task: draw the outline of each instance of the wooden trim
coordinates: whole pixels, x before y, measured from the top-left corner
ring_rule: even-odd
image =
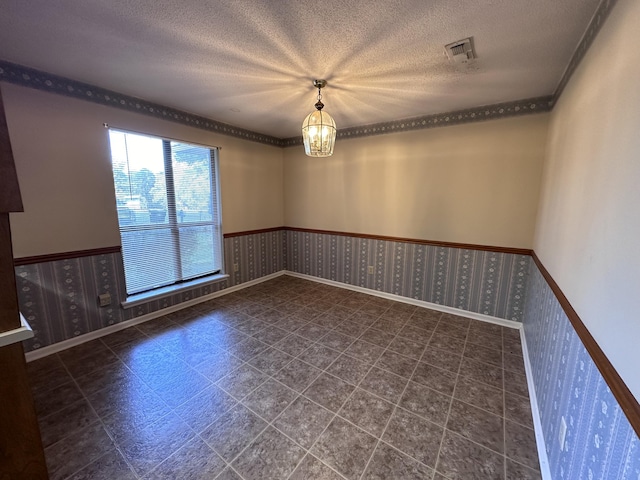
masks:
[[[100,255],[116,253],[120,253],[121,249],[121,246],[114,246],[112,247],[107,247],[77,251],[56,253],[36,256],[16,258],[14,260],[14,266],[42,263],[63,260],[83,257]]]
[[[606,382],[637,435],[640,436],[640,405],[586,327],[558,285],[543,265],[535,252],[531,252],[535,263],[559,302],[577,334]]]
[[[231,238],[240,236],[257,234],[274,232],[286,229],[286,227],[278,226],[280,227],[274,227],[262,229],[253,230],[230,233],[226,233],[222,236],[225,238]]]
[[[451,248],[478,250],[521,255],[531,255],[532,251],[531,249],[470,244],[431,240],[417,239],[358,233],[321,230],[292,227],[282,227],[283,230],[292,231],[331,235],[356,237],[369,239],[428,245],[439,246]]]

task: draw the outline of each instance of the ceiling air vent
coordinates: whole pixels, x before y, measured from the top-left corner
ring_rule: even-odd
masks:
[[[450,62],[457,66],[463,67],[472,64],[476,57],[473,47],[472,37],[468,38],[451,43],[445,46],[445,52]]]

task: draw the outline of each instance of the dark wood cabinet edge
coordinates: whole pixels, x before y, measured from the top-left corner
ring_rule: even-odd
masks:
[[[48,254],[36,256],[18,258],[14,258],[14,265],[17,266],[41,263],[71,259],[90,256],[94,256],[107,254],[118,253],[121,251],[121,246],[114,246],[112,247],[107,247],[77,251]]]
[[[536,254],[532,252],[533,260],[562,307],[578,336],[582,342],[626,416],[635,432],[640,438],[640,405],[625,383],[582,321],[558,285],[544,266]]]

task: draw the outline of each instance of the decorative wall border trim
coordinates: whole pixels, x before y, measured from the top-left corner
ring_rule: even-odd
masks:
[[[274,232],[280,231],[286,228],[281,226],[279,227],[272,227],[268,228],[237,232],[223,234],[223,238],[230,238],[242,236]]]
[[[280,229],[287,231],[294,231],[330,235],[345,236],[363,238],[376,240],[389,241],[427,245],[439,246],[452,248],[476,250],[487,251],[520,255],[531,255],[532,251],[531,249],[470,244],[441,241],[408,238],[377,235],[358,233],[333,231],[312,229],[285,226]]]
[[[91,256],[102,255],[116,253],[121,253],[121,246],[106,247],[101,248],[57,253],[34,256],[28,257],[14,258],[14,266],[26,265],[42,263]]]
[[[270,145],[282,147],[282,140],[275,137],[258,133],[193,114],[99,87],[23,66],[0,60],[0,79],[18,85],[32,88],[121,109],[217,133]]]
[[[471,108],[457,111],[421,116],[398,120],[341,129],[337,133],[337,139],[345,139],[363,137],[432,128],[463,124],[537,113],[549,112],[552,108],[554,103],[554,97],[550,95],[540,97]],[[293,137],[282,140],[285,148],[302,144],[302,137]]]
[[[602,26],[618,0],[602,0],[594,14],[566,69],[553,95],[553,100],[555,104],[577,68],[595,39]]]
[[[588,330],[558,285],[544,266],[536,254],[532,252],[533,260],[550,287],[564,311],[577,334],[619,404],[637,435],[640,436],[640,405],[607,357]]]

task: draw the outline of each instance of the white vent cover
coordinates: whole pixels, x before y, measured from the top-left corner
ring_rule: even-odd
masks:
[[[476,55],[474,51],[471,37],[451,43],[445,46],[445,52],[450,62],[455,65],[464,67],[473,63],[476,57]]]

